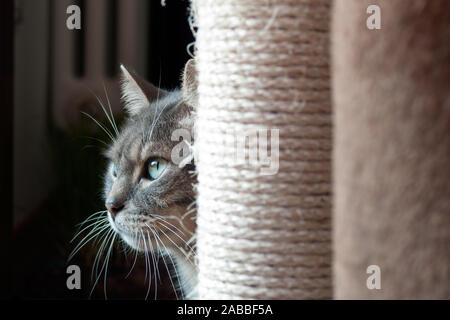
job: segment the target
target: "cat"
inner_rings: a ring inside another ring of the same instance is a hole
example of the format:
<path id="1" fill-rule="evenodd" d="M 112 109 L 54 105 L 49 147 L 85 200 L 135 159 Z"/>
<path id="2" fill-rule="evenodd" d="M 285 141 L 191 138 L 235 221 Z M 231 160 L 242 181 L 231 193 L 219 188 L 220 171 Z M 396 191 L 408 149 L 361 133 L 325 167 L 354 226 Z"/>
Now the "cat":
<path id="1" fill-rule="evenodd" d="M 104 187 L 103 194 L 110 226 L 124 242 L 134 250 L 162 255 L 174 264 L 182 297 L 194 299 L 196 295 L 197 270 L 195 258 L 195 237 L 196 221 L 195 190 L 196 178 L 194 161 L 182 164 L 172 161 L 172 151 L 181 141 L 177 139 L 173 139 L 172 135 L 175 129 L 184 129 L 194 135 L 195 106 L 197 102 L 195 67 L 195 62 L 191 58 L 186 65 L 183 76 L 183 83 L 181 89 L 169 91 L 154 86 L 121 66 L 122 77 L 121 94 L 128 117 L 116 138 L 105 153 L 109 163 L 104 178 Z"/>

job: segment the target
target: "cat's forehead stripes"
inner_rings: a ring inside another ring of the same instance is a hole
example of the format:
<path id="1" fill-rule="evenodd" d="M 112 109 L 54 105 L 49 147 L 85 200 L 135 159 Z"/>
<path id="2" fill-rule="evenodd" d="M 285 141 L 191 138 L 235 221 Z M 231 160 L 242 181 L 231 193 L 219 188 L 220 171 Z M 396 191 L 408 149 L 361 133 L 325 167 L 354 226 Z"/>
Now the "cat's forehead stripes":
<path id="1" fill-rule="evenodd" d="M 119 137 L 110 148 L 107 153 L 107 156 L 113 160 L 118 161 L 122 156 L 126 155 L 130 158 L 136 159 L 136 157 L 140 151 L 142 144 L 146 145 L 150 143 L 147 138 L 144 142 L 145 133 L 142 128 L 137 127 L 129 126 L 124 129 Z"/>
<path id="2" fill-rule="evenodd" d="M 126 153 L 127 157 L 134 160 L 134 162 L 139 163 L 143 161 L 142 156 L 141 158 L 142 143 L 140 143 L 139 139 L 134 139 L 129 145 L 129 147 Z"/>
<path id="3" fill-rule="evenodd" d="M 121 175 L 126 175 L 134 184 L 141 178 L 147 159 L 142 152 L 143 148 L 142 144 L 136 141 L 124 141 L 121 148 L 115 151 L 120 153 L 113 156 L 113 160 L 117 165 L 119 171 Z M 149 142 L 148 144 L 148 148 L 151 148 Z"/>
<path id="4" fill-rule="evenodd" d="M 123 161 L 132 166 L 137 166 L 142 165 L 146 160 L 147 162 L 147 157 L 143 154 L 143 150 L 151 150 L 152 143 L 148 141 L 144 144 L 140 140 L 135 138 L 131 137 L 128 141 L 124 142 L 122 147 L 118 155 L 121 162 Z"/>

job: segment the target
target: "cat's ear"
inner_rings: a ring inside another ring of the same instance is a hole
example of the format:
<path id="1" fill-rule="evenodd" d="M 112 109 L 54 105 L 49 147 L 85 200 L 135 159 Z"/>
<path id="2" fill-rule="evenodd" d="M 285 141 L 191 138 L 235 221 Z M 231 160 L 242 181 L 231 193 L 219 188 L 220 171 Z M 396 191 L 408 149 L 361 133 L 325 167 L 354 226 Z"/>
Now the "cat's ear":
<path id="1" fill-rule="evenodd" d="M 141 78 L 135 74 L 131 74 L 122 64 L 120 67 L 122 72 L 121 91 L 121 96 L 124 106 L 128 113 L 132 116 L 139 114 L 143 109 L 149 107 L 151 102 L 159 98 L 162 98 L 167 92 L 155 86 Z"/>
<path id="2" fill-rule="evenodd" d="M 183 74 L 182 83 L 183 100 L 184 100 L 186 104 L 190 105 L 191 107 L 195 107 L 198 103 L 198 84 L 196 66 L 194 59 L 190 59 L 186 64 Z"/>

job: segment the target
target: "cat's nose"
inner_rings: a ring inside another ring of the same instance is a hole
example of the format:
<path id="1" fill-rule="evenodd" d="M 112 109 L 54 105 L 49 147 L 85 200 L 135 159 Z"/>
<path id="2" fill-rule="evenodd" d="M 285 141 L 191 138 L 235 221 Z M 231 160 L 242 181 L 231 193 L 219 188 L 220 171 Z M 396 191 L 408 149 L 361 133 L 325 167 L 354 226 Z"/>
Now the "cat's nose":
<path id="1" fill-rule="evenodd" d="M 111 214 L 112 218 L 116 218 L 115 217 L 119 211 L 123 209 L 124 206 L 122 202 L 117 201 L 113 198 L 111 199 L 107 199 L 107 202 L 106 200 L 105 205 L 110 214 Z"/>

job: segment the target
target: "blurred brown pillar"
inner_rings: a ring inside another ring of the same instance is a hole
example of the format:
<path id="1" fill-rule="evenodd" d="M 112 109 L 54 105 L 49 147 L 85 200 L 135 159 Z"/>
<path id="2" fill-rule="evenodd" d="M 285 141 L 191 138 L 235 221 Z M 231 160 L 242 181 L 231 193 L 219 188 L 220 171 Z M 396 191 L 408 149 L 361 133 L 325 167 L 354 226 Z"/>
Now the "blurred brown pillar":
<path id="1" fill-rule="evenodd" d="M 335 298 L 366 299 L 376 298 L 389 299 L 408 299 L 450 298 L 450 0 L 385 1 L 337 0 L 334 4 L 332 31 L 333 94 L 335 115 L 334 186 L 335 199 L 334 224 L 334 266 Z M 381 30 L 370 30 L 366 27 L 367 7 L 373 3 L 381 7 Z M 381 270 L 381 289 L 369 290 L 366 285 L 368 265 L 378 265 Z"/>
<path id="2" fill-rule="evenodd" d="M 13 43 L 14 35 L 14 0 L 5 0 L 0 2 L 0 95 L 1 99 L 0 106 L 0 148 L 1 152 L 0 163 L 0 202 L 2 206 L 0 213 L 0 299 L 9 298 L 11 293 L 11 265 L 10 261 L 11 257 L 10 252 L 12 221 L 12 202 L 13 196 L 12 191 L 13 175 L 12 163 L 13 153 L 12 137 L 13 129 L 13 58 L 14 47 Z"/>

